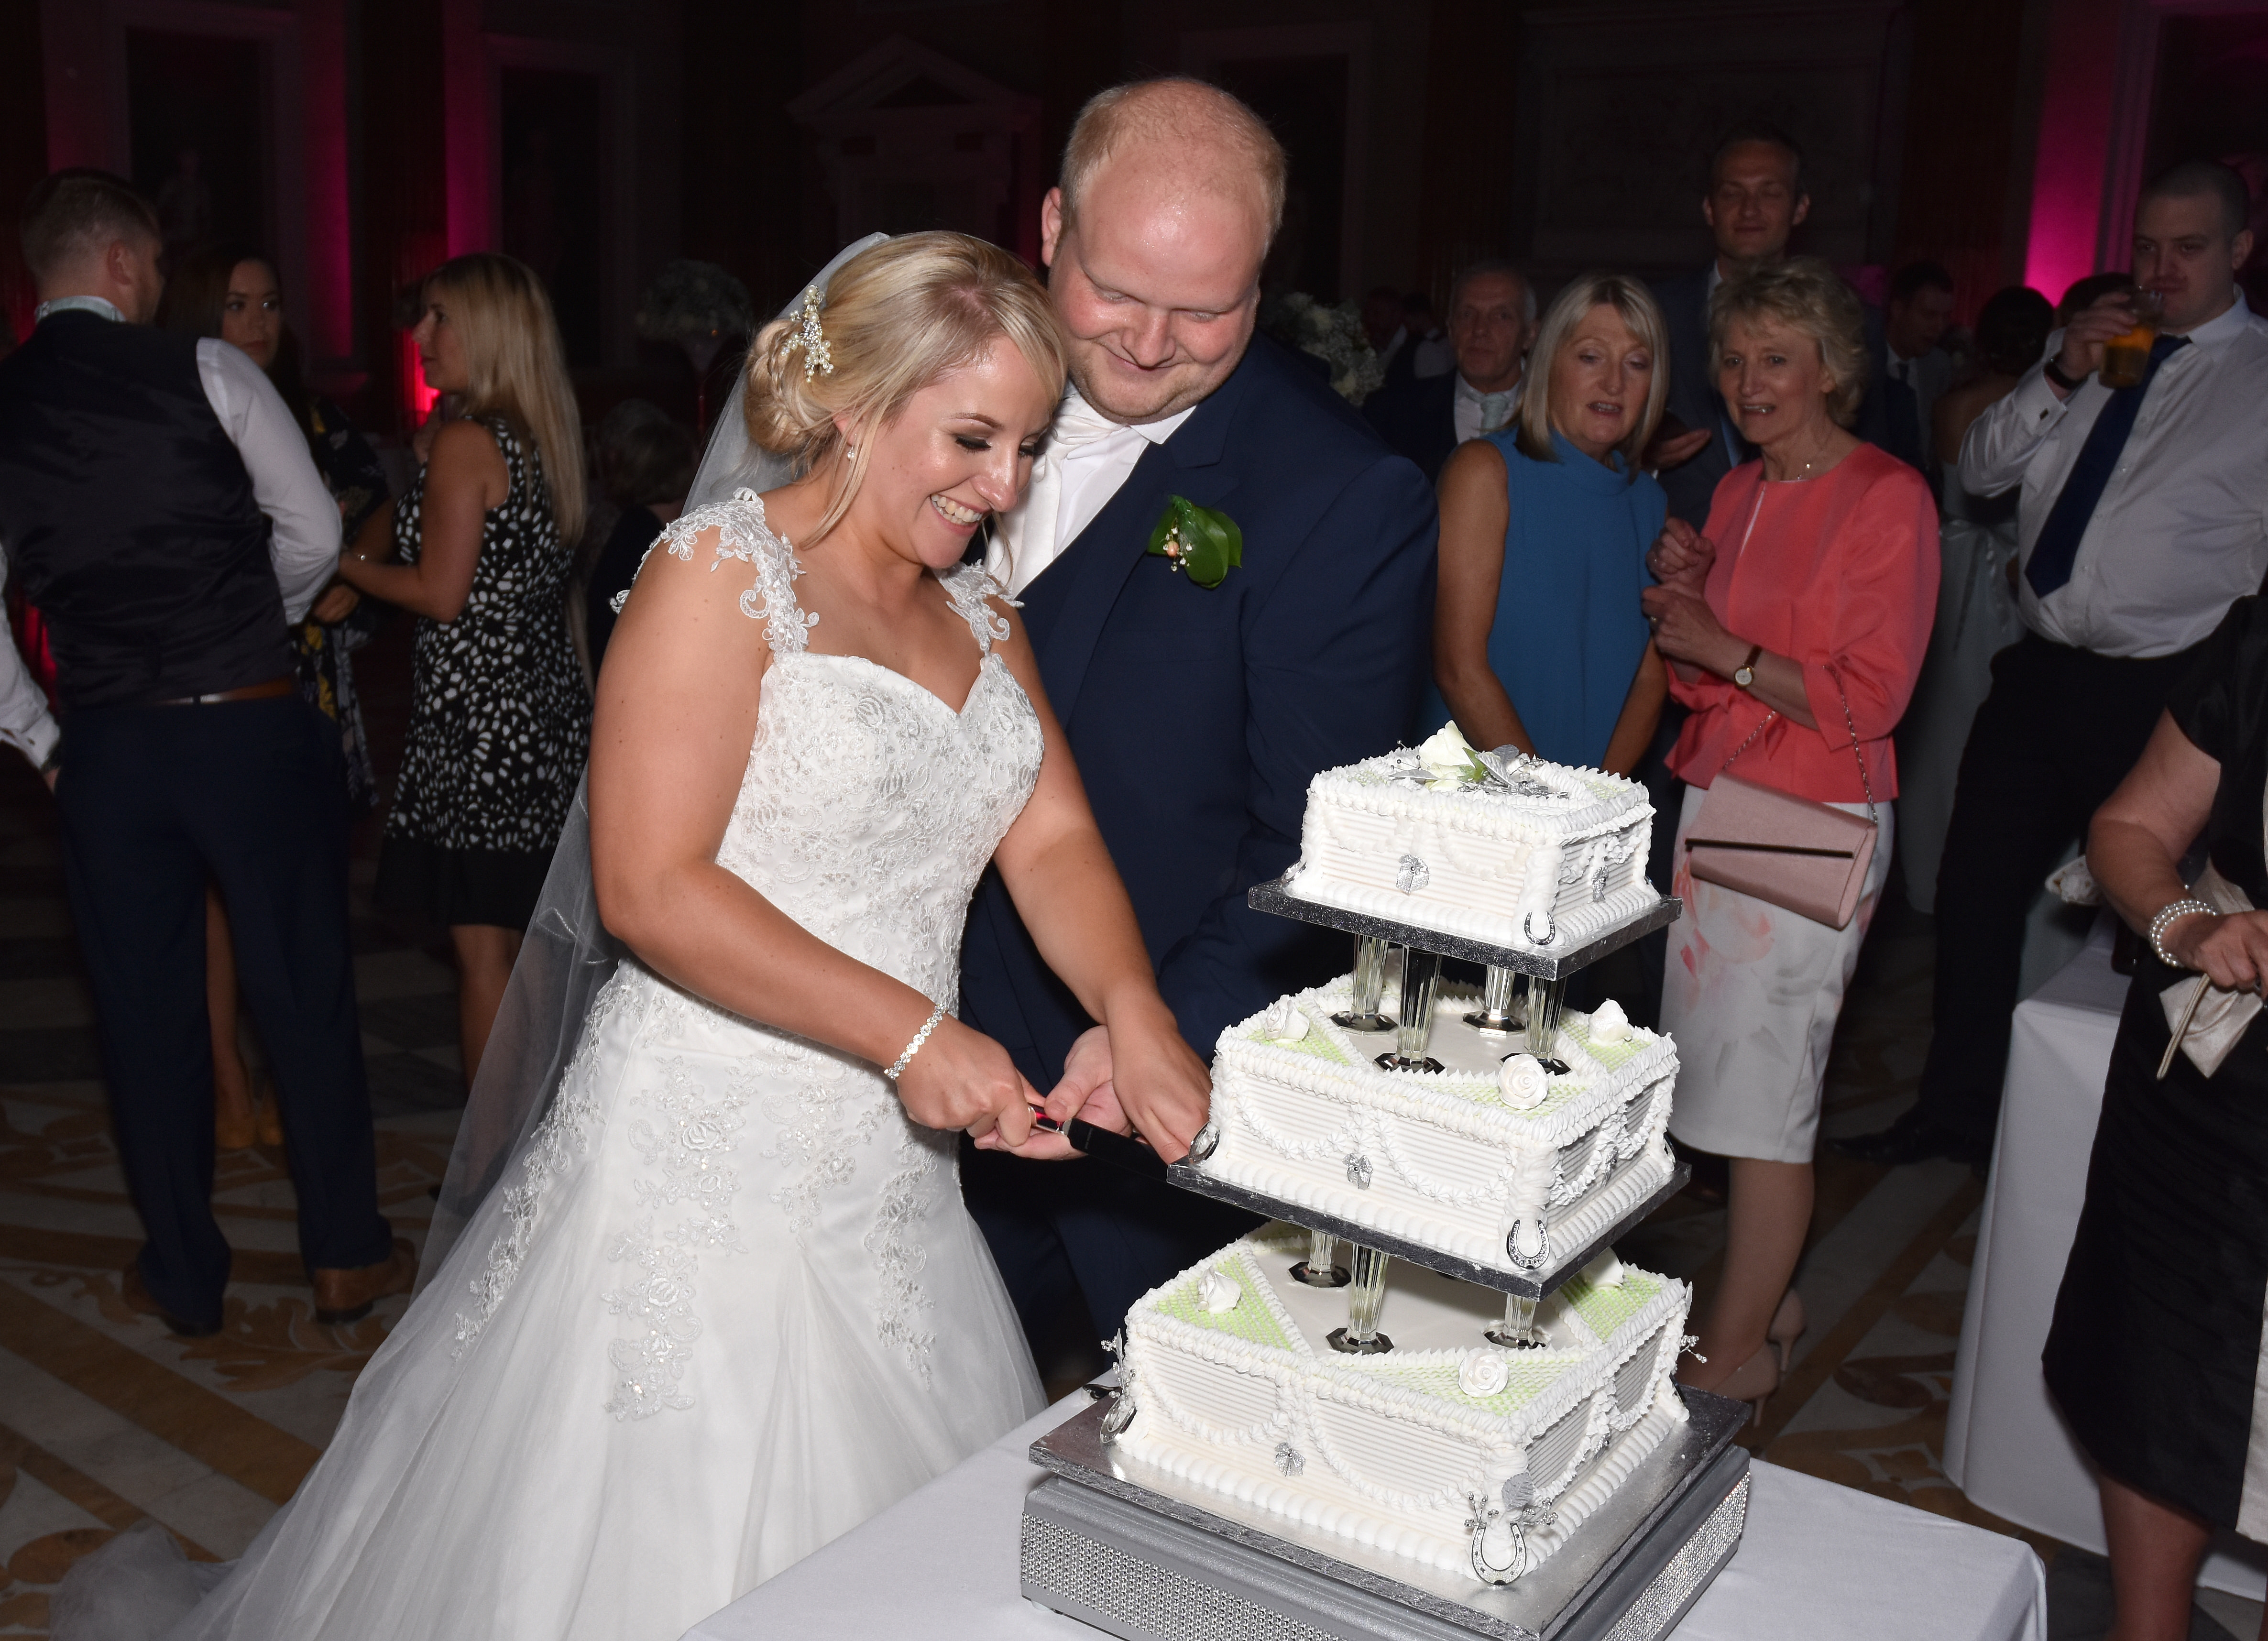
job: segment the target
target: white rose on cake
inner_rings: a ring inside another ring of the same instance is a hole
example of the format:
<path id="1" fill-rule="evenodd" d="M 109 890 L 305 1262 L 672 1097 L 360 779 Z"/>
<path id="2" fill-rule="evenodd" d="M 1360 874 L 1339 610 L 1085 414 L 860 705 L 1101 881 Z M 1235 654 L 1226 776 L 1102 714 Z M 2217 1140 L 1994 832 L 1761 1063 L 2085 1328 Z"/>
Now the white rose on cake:
<path id="1" fill-rule="evenodd" d="M 1608 998 L 1590 1016 L 1590 1037 L 1593 1041 L 1603 1044 L 1620 1044 L 1632 1040 L 1633 1029 L 1624 1009 L 1617 1002 Z"/>
<path id="2" fill-rule="evenodd" d="M 1454 722 L 1446 724 L 1417 749 L 1418 756 L 1429 776 L 1428 788 L 1434 791 L 1454 791 L 1475 779 L 1475 749 L 1470 747 Z"/>
<path id="3" fill-rule="evenodd" d="M 1500 1095 L 1507 1106 L 1515 1110 L 1531 1110 L 1541 1105 L 1549 1095 L 1550 1077 L 1535 1056 L 1519 1052 L 1502 1061 L 1498 1077 Z"/>
<path id="4" fill-rule="evenodd" d="M 1492 1396 L 1503 1391 L 1508 1381 L 1508 1371 L 1503 1357 L 1498 1352 L 1476 1349 L 1467 1353 L 1459 1365 L 1459 1386 L 1463 1394 L 1477 1399 Z"/>
<path id="5" fill-rule="evenodd" d="M 1243 1298 L 1243 1291 L 1240 1284 L 1218 1269 L 1206 1273 L 1198 1284 L 1198 1301 L 1206 1312 L 1216 1314 L 1224 1314 L 1235 1308 Z"/>

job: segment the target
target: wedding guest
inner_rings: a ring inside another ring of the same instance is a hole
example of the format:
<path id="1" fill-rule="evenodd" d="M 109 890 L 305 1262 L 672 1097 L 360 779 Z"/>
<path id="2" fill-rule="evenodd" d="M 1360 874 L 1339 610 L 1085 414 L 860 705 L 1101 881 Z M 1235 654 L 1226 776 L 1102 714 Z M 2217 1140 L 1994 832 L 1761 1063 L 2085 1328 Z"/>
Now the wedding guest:
<path id="1" fill-rule="evenodd" d="M 352 552 L 339 563 L 343 580 L 417 614 L 409 740 L 379 862 L 375 896 L 379 908 L 449 925 L 460 970 L 460 1029 L 464 1077 L 472 1082 L 587 755 L 591 703 L 567 627 L 565 593 L 585 506 L 582 435 L 558 333 L 545 290 L 524 264 L 497 253 L 475 253 L 446 262 L 425 280 L 423 314 L 413 334 L 429 386 L 464 396 L 465 416 L 439 428 L 428 460 L 395 514 L 393 564 Z"/>
<path id="2" fill-rule="evenodd" d="M 1970 427 L 1962 449 L 1961 480 L 1974 494 L 2020 493 L 2021 641 L 1999 656 L 1963 753 L 1939 876 L 1933 1038 L 1916 1107 L 1883 1132 L 1839 1142 L 1849 1153 L 1889 1164 L 1949 1155 L 1983 1168 L 1993 1148 L 2028 909 L 2041 881 L 2141 753 L 2171 689 L 2235 599 L 2259 588 L 2268 560 L 2268 321 L 2250 313 L 2234 277 L 2251 248 L 2243 184 L 2227 166 L 2200 162 L 2176 166 L 2144 188 L 2134 217 L 2133 283 L 2161 298 L 2164 308 L 2140 385 L 2113 390 L 2095 379 L 2106 343 L 2132 324 L 2129 297 L 2117 290 L 2098 297 L 2049 342 L 2049 356 Z"/>
<path id="3" fill-rule="evenodd" d="M 1904 265 L 1891 276 L 1885 321 L 1879 333 L 1869 335 L 1870 394 L 1879 395 L 1878 435 L 1874 441 L 1936 482 L 1938 470 L 1928 436 L 1935 401 L 1951 383 L 1953 361 L 1940 345 L 1952 320 L 1955 291 L 1951 275 L 1937 262 L 1922 261 Z"/>
<path id="4" fill-rule="evenodd" d="M 1725 1270 L 1685 1381 L 1740 1399 L 1760 1400 L 1776 1387 L 1803 1321 L 1791 1283 L 1812 1214 L 1814 1152 L 1823 1074 L 1838 1012 L 1890 862 L 1897 775 L 1889 734 L 1905 708 L 1927 642 L 1938 577 L 1935 507 L 1918 473 L 1851 433 L 1866 380 L 1865 326 L 1858 298 L 1823 261 L 1803 257 L 1750 269 L 1725 283 L 1712 300 L 1711 329 L 1719 390 L 1741 436 L 1760 453 L 1720 482 L 1704 533 L 1673 517 L 1651 557 L 1662 585 L 1641 594 L 1677 696 L 1691 710 L 1668 763 L 1684 784 L 1673 860 L 1686 916 L 1671 928 L 1661 1024 L 1678 1041 L 1682 1070 L 1670 1131 L 1683 1144 L 1731 1159 Z M 1684 844 L 1719 775 L 1730 771 L 1752 783 L 1874 820 L 1877 836 L 1855 916 L 1841 930 L 1695 876 Z"/>
<path id="5" fill-rule="evenodd" d="M 2268 1542 L 2268 1505 L 2256 1457 L 2268 1440 L 2268 1397 L 2260 1351 L 2264 1290 L 2268 1290 L 2268 1212 L 2257 1184 L 2268 1173 L 2268 1029 L 2255 1018 L 2268 973 L 2268 909 L 2262 804 L 2268 775 L 2268 598 L 2239 598 L 2169 697 L 2139 761 L 2092 818 L 2087 862 L 2109 903 L 2146 942 L 2117 1034 L 2080 1215 L 2042 1361 L 2048 1387 L 2096 1470 L 2116 1604 L 2115 1635 L 2140 1641 L 2191 1635 L 2192 1589 L 2213 1528 Z M 2208 866 L 2192 888 L 2181 865 L 2202 838 Z M 2185 1026 L 2177 1053 L 2169 1042 L 2176 1021 Z M 2194 1017 L 2183 1005 L 2203 988 Z"/>
<path id="6" fill-rule="evenodd" d="M 1462 270 L 1452 285 L 1448 338 L 1456 367 L 1448 373 L 1431 377 L 1417 375 L 1413 353 L 1411 377 L 1372 394 L 1362 406 L 1363 414 L 1390 447 L 1416 463 L 1430 482 L 1438 478 L 1448 454 L 1462 443 L 1507 428 L 1519 405 L 1528 350 L 1535 335 L 1536 298 L 1526 276 L 1508 263 L 1486 261 Z"/>
<path id="7" fill-rule="evenodd" d="M 283 316 L 282 293 L 272 260 L 247 247 L 224 246 L 192 252 L 167 283 L 157 322 L 171 331 L 225 341 L 247 354 L 269 378 L 306 435 L 310 451 L 341 515 L 343 541 L 365 551 L 378 548 L 390 522 L 388 482 L 374 452 L 335 403 L 311 394 L 301 373 L 298 345 Z M 295 630 L 300 693 L 333 724 L 340 736 L 350 812 L 357 815 L 378 803 L 378 784 L 349 658 L 375 631 L 377 611 L 364 607 L 355 589 L 335 579 L 318 597 Z M 272 1102 L 256 1097 L 239 1049 L 236 964 L 226 915 L 217 887 L 207 887 L 207 992 L 213 1038 L 217 1142 L 224 1150 L 282 1143 L 280 1119 Z"/>
<path id="8" fill-rule="evenodd" d="M 1307 786 L 1317 771 L 1392 748 L 1424 686 L 1435 548 L 1433 499 L 1417 470 L 1378 442 L 1329 387 L 1255 329 L 1262 264 L 1282 219 L 1286 158 L 1263 121 L 1230 94 L 1195 80 L 1169 77 L 1101 92 L 1079 115 L 1041 218 L 1051 298 L 1068 331 L 1071 380 L 1025 498 L 999 521 L 987 563 L 1019 599 L 1049 693 L 1182 1036 L 1200 1051 L 1279 994 L 1344 969 L 1345 939 L 1253 910 L 1247 894 L 1294 861 Z M 1038 1338 L 1084 1306 L 1096 1338 L 1111 1335 L 1130 1302 L 1252 1223 L 1189 1194 L 1086 1161 L 1051 1170 L 986 1153 L 964 1157 L 963 1186 L 1028 1330 Z M 963 1019 L 999 1040 L 1036 1088 L 1078 1093 L 1112 1075 L 1086 1008 L 1049 974 L 1034 934 L 995 872 L 979 887 L 961 960 Z M 1242 563 L 1210 588 L 1143 549 L 1174 497 L 1229 513 L 1242 532 Z M 1197 1132 L 1196 1112 L 1132 1113 L 1146 1134 Z"/>
<path id="9" fill-rule="evenodd" d="M 1366 298 L 1361 310 L 1361 320 L 1366 338 L 1385 375 L 1380 391 L 1413 378 L 1417 340 L 1409 328 L 1402 294 L 1391 285 L 1375 286 Z"/>
<path id="10" fill-rule="evenodd" d="M 2018 552 L 2015 496 L 1977 497 L 1960 480 L 1959 450 L 1969 428 L 1980 415 L 2014 389 L 2022 375 L 2039 361 L 2054 320 L 2046 298 L 2026 287 L 2009 287 L 1986 300 L 1977 324 L 1980 371 L 1976 379 L 1950 388 L 1933 406 L 1933 445 L 1944 479 L 1940 500 L 1940 575 L 1937 616 L 1923 670 L 1897 737 L 1902 787 L 1899 806 L 1899 855 L 1907 901 L 1925 916 L 1933 914 L 1939 866 L 1954 801 L 1958 769 L 1975 713 L 1990 688 L 1992 659 L 2023 634 L 2012 573 Z"/>
<path id="11" fill-rule="evenodd" d="M 1697 526 L 1707 519 L 1718 483 L 1733 467 L 1751 457 L 1719 395 L 1711 350 L 1712 300 L 1720 283 L 1745 269 L 1783 261 L 1793 230 L 1808 215 L 1810 202 L 1804 185 L 1802 151 L 1793 138 L 1775 126 L 1749 123 L 1722 136 L 1712 155 L 1700 213 L 1712 232 L 1717 254 L 1704 269 L 1654 283 L 1653 293 L 1664 314 L 1669 343 L 1669 400 L 1662 436 L 1648 457 L 1668 497 L 1669 516 Z"/>
<path id="12" fill-rule="evenodd" d="M 1663 668 L 1638 605 L 1647 550 L 1663 526 L 1667 503 L 1660 486 L 1635 467 L 1659 421 L 1668 386 L 1660 312 L 1642 284 L 1619 275 L 1581 276 L 1562 291 L 1542 322 L 1535 351 L 1540 389 L 1525 395 L 1513 427 L 1464 444 L 1450 458 L 1440 482 L 1440 589 L 1435 609 L 1434 672 L 1446 708 L 1428 728 L 1452 714 L 1469 743 L 1488 748 L 1509 743 L 1550 761 L 1628 774 L 1649 747 L 1665 692 Z M 1538 607 L 1562 613 L 1541 629 L 1531 615 Z"/>
<path id="13" fill-rule="evenodd" d="M 1410 291 L 1403 297 L 1404 322 L 1413 340 L 1413 374 L 1424 379 L 1445 375 L 1454 370 L 1454 355 L 1428 295 L 1421 291 Z"/>
<path id="14" fill-rule="evenodd" d="M 215 879 L 232 910 L 242 988 L 271 1063 L 297 1198 L 298 1236 L 321 1321 L 351 1321 L 414 1278 L 415 1255 L 380 1218 L 348 927 L 345 792 L 336 736 L 298 695 L 289 630 L 332 574 L 341 520 L 290 410 L 261 370 L 234 347 L 149 328 L 161 293 L 159 225 L 149 204 L 115 177 L 79 169 L 55 173 L 34 188 L 21 215 L 24 254 L 40 296 L 37 329 L 0 367 L 0 548 L 52 637 L 68 734 L 63 738 L 11 646 L 0 646 L 0 735 L 43 768 L 55 790 L 76 938 L 92 983 L 120 1159 L 148 1239 L 122 1279 L 125 1302 L 190 1336 L 218 1330 L 232 1252 L 211 1213 L 215 1141 L 210 1043 L 202 981 L 202 895 Z"/>
<path id="15" fill-rule="evenodd" d="M 615 519 L 583 582 L 589 666 L 594 677 L 600 665 L 617 616 L 614 600 L 631 585 L 640 563 L 666 525 L 680 516 L 695 468 L 694 449 L 687 429 L 651 401 L 632 399 L 616 406 L 601 422 L 593 445 L 598 486 L 617 511 Z"/>

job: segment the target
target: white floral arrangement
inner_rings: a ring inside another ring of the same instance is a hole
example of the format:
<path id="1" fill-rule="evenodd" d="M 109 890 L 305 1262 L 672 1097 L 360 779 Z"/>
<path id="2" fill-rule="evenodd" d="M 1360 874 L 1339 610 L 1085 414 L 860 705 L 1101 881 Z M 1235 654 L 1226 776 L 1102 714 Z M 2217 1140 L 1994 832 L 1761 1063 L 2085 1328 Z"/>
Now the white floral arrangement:
<path id="1" fill-rule="evenodd" d="M 1330 369 L 1330 386 L 1351 403 L 1358 406 L 1384 384 L 1385 372 L 1362 327 L 1359 304 L 1351 299 L 1329 307 L 1305 292 L 1291 292 L 1264 304 L 1261 327 L 1284 342 L 1325 362 Z"/>

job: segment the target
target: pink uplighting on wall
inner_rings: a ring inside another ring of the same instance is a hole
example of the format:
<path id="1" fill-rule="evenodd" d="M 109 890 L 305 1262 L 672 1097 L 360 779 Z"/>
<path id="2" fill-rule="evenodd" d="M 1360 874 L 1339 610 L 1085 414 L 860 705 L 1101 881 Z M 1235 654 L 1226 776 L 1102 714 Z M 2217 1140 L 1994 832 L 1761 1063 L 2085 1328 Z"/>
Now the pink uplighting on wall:
<path id="1" fill-rule="evenodd" d="M 2053 9 L 2033 182 L 2025 283 L 2056 302 L 2075 280 L 2095 271 L 2110 137 L 2108 116 L 2117 84 L 2119 9 L 2116 0 L 2069 0 Z"/>

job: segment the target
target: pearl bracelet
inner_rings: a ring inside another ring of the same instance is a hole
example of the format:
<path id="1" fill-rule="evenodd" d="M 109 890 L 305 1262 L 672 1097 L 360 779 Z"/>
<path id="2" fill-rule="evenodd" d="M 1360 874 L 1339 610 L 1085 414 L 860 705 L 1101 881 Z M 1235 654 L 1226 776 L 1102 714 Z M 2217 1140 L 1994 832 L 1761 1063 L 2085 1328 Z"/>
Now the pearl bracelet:
<path id="1" fill-rule="evenodd" d="M 2153 919 L 2147 931 L 2148 942 L 2160 960 L 2169 968 L 2183 968 L 2168 953 L 2162 942 L 2163 935 L 2172 924 L 2192 914 L 2217 916 L 2216 909 L 2207 902 L 2196 898 L 2183 897 L 2172 901 L 2160 910 Z"/>
<path id="2" fill-rule="evenodd" d="M 894 1084 L 897 1082 L 913 1057 L 924 1044 L 946 1012 L 942 1003 L 935 1005 L 927 1019 L 895 1062 L 884 1071 L 885 1077 Z"/>

